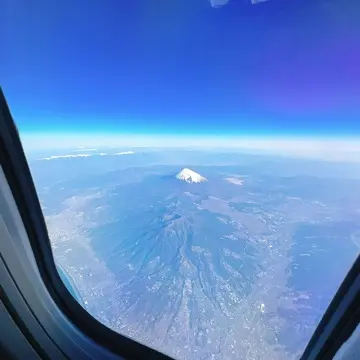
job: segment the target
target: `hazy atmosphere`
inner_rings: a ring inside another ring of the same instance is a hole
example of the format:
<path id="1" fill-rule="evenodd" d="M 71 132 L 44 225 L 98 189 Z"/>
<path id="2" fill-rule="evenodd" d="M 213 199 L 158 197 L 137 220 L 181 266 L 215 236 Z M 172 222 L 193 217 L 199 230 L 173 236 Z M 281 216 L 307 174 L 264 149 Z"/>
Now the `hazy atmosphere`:
<path id="1" fill-rule="evenodd" d="M 106 148 L 107 154 L 102 156 L 104 149 L 74 149 L 63 155 L 50 152 L 28 157 L 47 224 L 56 262 L 71 292 L 90 313 L 112 329 L 179 359 L 296 359 L 300 356 L 344 276 L 359 253 L 359 223 L 360 165 L 356 164 L 217 151 L 174 149 L 142 149 Z"/>

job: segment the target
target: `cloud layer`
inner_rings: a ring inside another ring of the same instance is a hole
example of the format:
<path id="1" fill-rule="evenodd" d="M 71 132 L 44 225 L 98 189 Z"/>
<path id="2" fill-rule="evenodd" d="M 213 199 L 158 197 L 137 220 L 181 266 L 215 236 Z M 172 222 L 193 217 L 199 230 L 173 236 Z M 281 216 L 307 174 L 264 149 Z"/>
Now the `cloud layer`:
<path id="1" fill-rule="evenodd" d="M 84 157 L 88 157 L 93 155 L 91 154 L 75 154 L 77 155 L 72 154 L 69 154 L 65 155 L 56 155 L 48 157 L 44 157 L 44 158 L 38 160 L 50 160 L 62 158 L 69 158 Z"/>
<path id="2" fill-rule="evenodd" d="M 39 160 L 51 160 L 65 158 L 76 158 L 78 157 L 83 158 L 92 156 L 112 156 L 127 155 L 134 154 L 134 152 L 132 151 L 124 151 L 126 152 L 122 152 L 113 154 L 102 153 L 82 154 L 73 154 L 59 155 L 55 155 L 38 159 Z"/>
<path id="3" fill-rule="evenodd" d="M 224 150 L 229 151 L 240 151 L 250 153 L 259 153 L 263 154 L 343 161 L 355 161 L 360 162 L 360 137 L 339 137 L 327 138 L 279 136 L 198 136 L 178 135 L 115 135 L 61 134 L 32 134 L 22 136 L 23 146 L 27 152 L 35 150 L 60 151 L 62 148 L 65 154 L 50 156 L 42 159 L 48 160 L 58 158 L 65 158 L 113 155 L 129 155 L 135 153 L 128 150 L 114 153 L 115 149 L 134 148 L 158 148 L 197 149 L 216 151 Z M 83 153 L 69 154 L 69 149 L 80 149 L 79 145 L 84 146 Z M 104 152 L 98 153 L 94 152 L 88 153 L 84 151 L 88 148 L 97 148 Z M 108 148 L 111 153 L 105 152 Z"/>

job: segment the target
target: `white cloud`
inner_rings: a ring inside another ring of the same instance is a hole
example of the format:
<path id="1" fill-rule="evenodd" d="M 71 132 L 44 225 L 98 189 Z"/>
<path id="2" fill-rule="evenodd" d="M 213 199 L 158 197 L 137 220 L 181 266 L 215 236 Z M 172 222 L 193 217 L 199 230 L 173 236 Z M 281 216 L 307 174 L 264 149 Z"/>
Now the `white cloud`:
<path id="1" fill-rule="evenodd" d="M 81 152 L 86 151 L 98 151 L 98 149 L 94 148 L 89 148 L 79 147 L 79 149 L 74 149 L 73 152 L 78 152 L 83 151 Z"/>
<path id="2" fill-rule="evenodd" d="M 225 180 L 233 184 L 238 185 L 243 185 L 244 181 L 244 180 L 236 178 L 225 178 Z"/>
<path id="3" fill-rule="evenodd" d="M 69 155 L 56 155 L 39 159 L 40 160 L 51 160 L 61 158 L 69 158 L 82 157 L 86 157 L 93 156 L 90 154 L 75 154 L 77 155 L 71 154 L 67 154 Z"/>
<path id="4" fill-rule="evenodd" d="M 116 153 L 113 155 L 127 155 L 134 154 L 134 152 L 132 151 L 127 151 L 123 152 Z"/>
<path id="5" fill-rule="evenodd" d="M 134 152 L 132 151 L 124 151 L 126 152 L 122 152 L 113 154 L 102 153 L 88 154 L 73 154 L 59 155 L 55 155 L 38 159 L 39 160 L 52 160 L 62 158 L 70 158 L 83 157 L 106 156 L 123 155 L 127 155 L 134 154 Z"/>

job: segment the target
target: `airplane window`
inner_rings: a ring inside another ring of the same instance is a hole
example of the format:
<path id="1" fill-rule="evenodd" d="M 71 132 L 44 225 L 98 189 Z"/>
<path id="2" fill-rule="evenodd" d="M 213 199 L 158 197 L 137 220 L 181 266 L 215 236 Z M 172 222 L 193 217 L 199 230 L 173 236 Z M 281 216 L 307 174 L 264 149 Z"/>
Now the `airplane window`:
<path id="1" fill-rule="evenodd" d="M 340 284 L 360 252 L 360 124 L 359 50 L 360 46 L 360 2 L 333 0 L 308 1 L 262 0 L 188 0 L 123 2 L 110 1 L 47 2 L 8 6 L 4 25 L 8 36 L 3 39 L 8 58 L 1 59 L 3 88 L 19 130 L 45 218 L 54 257 L 60 277 L 75 299 L 96 319 L 117 332 L 178 359 L 299 359 Z"/>

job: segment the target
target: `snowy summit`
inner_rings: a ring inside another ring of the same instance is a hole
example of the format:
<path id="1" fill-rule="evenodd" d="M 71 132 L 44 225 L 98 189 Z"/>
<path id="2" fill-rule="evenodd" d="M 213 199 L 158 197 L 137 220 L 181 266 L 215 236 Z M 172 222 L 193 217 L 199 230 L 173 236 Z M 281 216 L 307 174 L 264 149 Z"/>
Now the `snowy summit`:
<path id="1" fill-rule="evenodd" d="M 208 180 L 199 174 L 187 168 L 185 168 L 180 172 L 176 175 L 177 180 L 178 179 L 183 180 L 189 183 L 198 183 L 203 182 Z"/>

